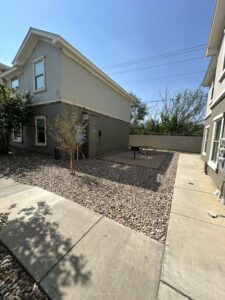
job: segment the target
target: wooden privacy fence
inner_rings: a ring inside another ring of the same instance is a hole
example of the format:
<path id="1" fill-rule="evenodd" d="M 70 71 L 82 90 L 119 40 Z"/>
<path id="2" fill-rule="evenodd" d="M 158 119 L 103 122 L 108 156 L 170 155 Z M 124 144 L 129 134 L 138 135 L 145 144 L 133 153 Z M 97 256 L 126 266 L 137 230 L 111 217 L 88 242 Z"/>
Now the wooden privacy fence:
<path id="1" fill-rule="evenodd" d="M 154 148 L 154 149 L 167 150 L 181 151 L 185 152 L 200 153 L 201 151 L 202 141 L 202 137 L 196 136 L 179 136 L 159 135 L 130 135 L 129 138 L 129 145 L 132 146 L 146 146 Z"/>

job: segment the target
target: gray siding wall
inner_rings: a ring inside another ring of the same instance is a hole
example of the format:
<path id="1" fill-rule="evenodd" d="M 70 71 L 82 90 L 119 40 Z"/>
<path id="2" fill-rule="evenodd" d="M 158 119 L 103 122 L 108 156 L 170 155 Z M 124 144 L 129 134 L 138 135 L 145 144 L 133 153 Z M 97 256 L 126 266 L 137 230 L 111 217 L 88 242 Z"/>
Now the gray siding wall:
<path id="1" fill-rule="evenodd" d="M 69 105 L 65 104 L 59 102 L 47 105 L 41 105 L 33 107 L 33 116 L 29 121 L 26 126 L 23 127 L 23 143 L 18 143 L 14 142 L 13 145 L 17 147 L 22 148 L 53 155 L 54 154 L 54 150 L 57 145 L 56 141 L 48 134 L 48 125 L 54 122 L 56 115 L 64 111 L 74 109 L 82 116 L 83 113 L 88 114 L 89 116 L 87 131 L 88 146 L 88 150 L 89 157 L 93 157 L 97 155 L 101 152 L 101 154 L 112 151 L 120 149 L 124 149 L 128 147 L 128 140 L 130 124 L 126 122 L 100 114 L 86 110 L 84 110 L 79 107 Z M 35 124 L 34 117 L 37 116 L 46 116 L 47 122 L 47 146 L 39 146 L 35 145 Z M 101 136 L 100 140 L 98 133 L 101 129 Z"/>
<path id="2" fill-rule="evenodd" d="M 205 126 L 210 126 L 209 129 L 209 137 L 207 147 L 206 155 L 201 154 L 202 159 L 206 162 L 208 162 L 210 159 L 210 151 L 212 142 L 213 128 L 213 119 L 217 116 L 221 114 L 223 112 L 225 112 L 225 99 L 223 99 L 219 104 L 214 107 L 211 113 L 211 115 L 205 122 Z M 223 174 L 218 170 L 218 172 L 215 171 L 209 167 L 209 174 L 212 178 L 219 189 L 223 188 L 222 187 L 223 180 L 225 180 L 225 175 Z M 222 137 L 225 137 L 225 130 L 223 129 Z M 203 150 L 204 143 L 204 139 L 203 137 L 202 150 Z M 205 136 L 205 131 L 204 133 L 204 138 Z"/>
<path id="3" fill-rule="evenodd" d="M 34 48 L 27 60 L 22 71 L 19 76 L 20 85 L 20 89 L 22 92 L 29 91 L 33 94 L 33 99 L 32 97 L 33 104 L 37 104 L 45 102 L 48 102 L 52 100 L 59 100 L 61 97 L 61 79 L 60 75 L 61 55 L 61 51 L 54 46 L 46 42 L 39 41 Z M 33 81 L 34 77 L 33 70 L 33 61 L 38 58 L 43 56 L 45 57 L 45 70 L 46 90 L 37 93 L 33 93 L 34 91 Z M 10 79 L 8 83 L 10 86 Z"/>
<path id="4" fill-rule="evenodd" d="M 216 106 L 211 109 L 209 106 L 225 91 L 225 78 L 222 79 L 224 80 L 218 81 L 221 76 L 223 63 L 224 59 L 225 49 L 225 38 L 223 34 L 223 37 L 221 41 L 220 49 L 216 59 L 217 59 L 217 63 L 215 75 L 215 79 L 214 92 L 213 99 L 212 96 L 212 87 L 209 88 L 208 98 L 207 109 L 206 115 L 212 114 L 205 121 L 205 126 L 206 126 L 210 125 L 209 130 L 209 137 L 207 147 L 206 155 L 201 155 L 202 159 L 207 163 L 210 159 L 210 151 L 212 142 L 213 128 L 213 119 L 217 116 L 224 112 L 225 112 L 225 98 L 221 99 L 221 100 Z M 219 171 L 214 171 L 213 169 L 209 167 L 208 170 L 209 170 L 209 174 L 219 189 L 221 190 L 224 179 L 225 181 L 225 176 L 218 170 Z M 204 138 L 203 139 L 202 147 L 202 151 L 203 151 L 204 143 Z M 225 133 L 223 129 L 222 137 L 225 137 Z M 202 136 L 205 137 L 205 133 L 204 131 L 204 136 Z M 225 197 L 225 192 L 224 195 Z"/>
<path id="5" fill-rule="evenodd" d="M 134 146 L 148 146 L 156 149 L 167 150 L 182 151 L 184 152 L 199 153 L 201 152 L 202 138 L 202 137 L 183 136 L 151 135 L 130 135 L 129 138 L 129 145 Z"/>

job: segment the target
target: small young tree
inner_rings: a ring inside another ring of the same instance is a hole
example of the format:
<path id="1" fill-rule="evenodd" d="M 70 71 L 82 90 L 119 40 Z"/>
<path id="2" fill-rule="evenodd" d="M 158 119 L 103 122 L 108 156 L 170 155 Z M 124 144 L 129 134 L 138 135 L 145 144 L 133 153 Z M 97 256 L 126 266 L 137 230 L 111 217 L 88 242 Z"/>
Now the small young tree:
<path id="1" fill-rule="evenodd" d="M 55 139 L 59 146 L 62 150 L 69 154 L 70 160 L 70 174 L 73 175 L 75 174 L 75 155 L 76 151 L 85 141 L 85 131 L 86 123 L 80 120 L 79 116 L 78 116 L 77 112 L 73 111 L 64 111 L 56 116 L 54 123 L 49 126 L 50 130 L 49 131 L 50 135 Z"/>
<path id="2" fill-rule="evenodd" d="M 9 153 L 11 134 L 13 130 L 18 130 L 27 120 L 31 114 L 31 98 L 29 93 L 22 94 L 14 90 L 7 88 L 0 84 L 0 153 Z"/>

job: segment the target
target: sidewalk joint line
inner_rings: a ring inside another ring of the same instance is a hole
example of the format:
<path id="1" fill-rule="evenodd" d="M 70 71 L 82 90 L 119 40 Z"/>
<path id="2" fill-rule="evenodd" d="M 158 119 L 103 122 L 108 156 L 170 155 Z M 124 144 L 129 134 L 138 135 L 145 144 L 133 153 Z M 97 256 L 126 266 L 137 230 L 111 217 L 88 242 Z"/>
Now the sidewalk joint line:
<path id="1" fill-rule="evenodd" d="M 190 300 L 194 300 L 194 299 L 184 293 L 168 283 L 163 280 L 160 280 L 161 282 L 169 287 L 181 295 L 185 297 Z"/>
<path id="2" fill-rule="evenodd" d="M 21 184 L 16 182 L 15 184 L 3 187 L 0 187 L 0 191 L 4 189 L 10 188 Z"/>
<path id="3" fill-rule="evenodd" d="M 183 187 L 178 186 L 174 186 L 174 190 L 175 188 L 189 190 L 196 192 L 207 194 L 209 194 L 213 196 L 213 192 L 207 192 L 194 189 Z"/>
<path id="4" fill-rule="evenodd" d="M 157 288 L 156 299 L 158 299 L 158 295 L 160 286 L 160 283 L 162 275 L 162 271 L 164 263 L 164 259 L 165 253 L 166 244 L 165 242 L 163 249 L 163 251 L 161 261 L 161 265 L 159 277 L 158 284 Z"/>
<path id="5" fill-rule="evenodd" d="M 225 226 L 219 225 L 220 224 L 215 224 L 202 220 L 198 219 L 185 215 L 183 215 L 183 214 L 171 211 L 172 214 L 176 214 L 190 219 L 200 222 L 208 224 L 215 226 L 220 227 L 225 229 Z"/>
<path id="6" fill-rule="evenodd" d="M 86 232 L 81 236 L 79 240 L 66 251 L 56 262 L 42 277 L 42 278 L 37 281 L 39 285 L 47 276 L 55 267 L 57 265 L 62 261 L 69 252 L 71 252 L 72 249 L 84 238 L 93 228 L 94 227 L 105 217 L 102 215 Z"/>

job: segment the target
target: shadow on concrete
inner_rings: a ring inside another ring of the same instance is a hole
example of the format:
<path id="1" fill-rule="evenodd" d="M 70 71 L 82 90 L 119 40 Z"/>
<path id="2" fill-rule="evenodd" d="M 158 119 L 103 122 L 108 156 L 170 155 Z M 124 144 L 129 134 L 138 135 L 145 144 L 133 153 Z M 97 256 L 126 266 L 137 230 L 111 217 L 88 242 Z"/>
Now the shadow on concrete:
<path id="1" fill-rule="evenodd" d="M 59 288 L 79 284 L 83 286 L 87 285 L 91 283 L 91 271 L 87 269 L 88 259 L 82 255 L 77 256 L 71 254 L 67 256 L 66 265 L 62 263 L 58 264 L 70 250 L 74 246 L 71 240 L 63 236 L 58 231 L 58 226 L 57 222 L 47 220 L 48 217 L 52 215 L 50 207 L 43 202 L 39 202 L 37 208 L 32 207 L 28 207 L 18 211 L 18 218 L 10 221 L 4 226 L 3 231 L 0 235 L 0 240 L 20 262 L 23 266 L 38 283 L 41 283 L 47 275 L 54 284 L 54 294 L 56 294 L 59 299 L 63 298 L 63 291 Z M 51 271 L 56 264 L 59 271 L 57 274 Z M 8 218 L 10 216 L 10 212 L 11 208 L 6 213 Z M 22 280 L 20 284 L 24 284 Z"/>

